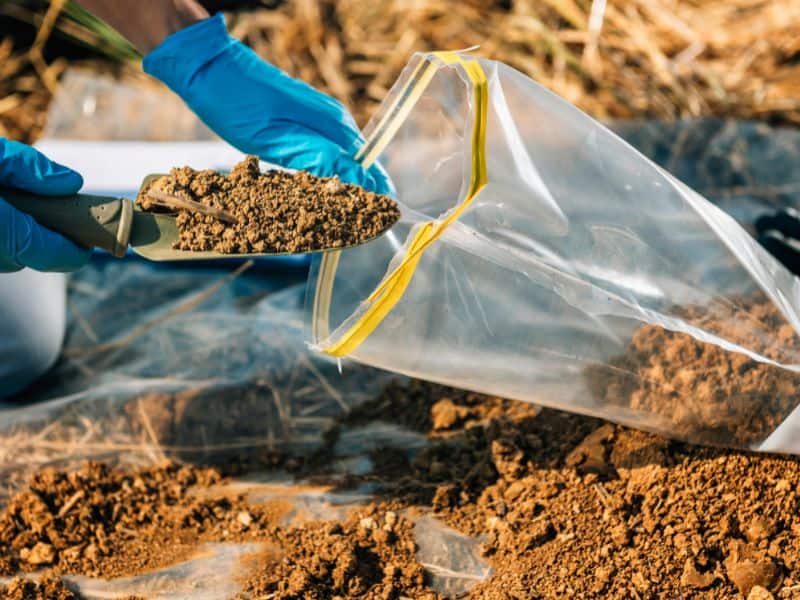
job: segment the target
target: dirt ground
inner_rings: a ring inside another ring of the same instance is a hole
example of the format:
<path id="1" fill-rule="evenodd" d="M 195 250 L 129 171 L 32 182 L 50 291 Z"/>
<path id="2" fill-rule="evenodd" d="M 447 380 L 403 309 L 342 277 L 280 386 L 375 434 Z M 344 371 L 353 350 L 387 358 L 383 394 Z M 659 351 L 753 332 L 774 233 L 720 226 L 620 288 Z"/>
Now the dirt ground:
<path id="1" fill-rule="evenodd" d="M 352 412 L 328 436 L 328 449 L 334 445 L 341 430 L 379 421 L 395 423 L 425 435 L 429 444 L 415 456 L 396 446 L 377 449 L 372 456 L 374 468 L 366 474 L 332 479 L 327 449 L 292 469 L 298 479 L 325 482 L 343 491 L 368 483 L 377 488 L 377 496 L 336 521 L 314 520 L 288 525 L 282 520 L 289 508 L 284 498 L 257 503 L 224 488 L 225 478 L 214 468 L 172 463 L 132 472 L 93 463 L 76 472 L 43 471 L 8 504 L 0 517 L 3 574 L 12 575 L 40 570 L 112 577 L 151 571 L 190 557 L 202 541 L 259 541 L 268 547 L 246 561 L 240 598 L 437 598 L 417 557 L 410 515 L 430 513 L 461 532 L 481 540 L 481 552 L 494 571 L 468 594 L 474 598 L 734 598 L 795 598 L 800 591 L 800 460 L 693 446 L 583 417 L 418 382 L 390 385 L 381 396 Z M 34 590 L 34 598 L 52 597 Z"/>

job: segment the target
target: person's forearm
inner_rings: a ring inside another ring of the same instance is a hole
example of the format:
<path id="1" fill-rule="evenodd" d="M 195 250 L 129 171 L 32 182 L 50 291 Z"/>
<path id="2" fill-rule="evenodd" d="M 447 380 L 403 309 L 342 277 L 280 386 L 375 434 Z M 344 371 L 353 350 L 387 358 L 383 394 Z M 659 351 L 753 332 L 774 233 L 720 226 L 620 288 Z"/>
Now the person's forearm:
<path id="1" fill-rule="evenodd" d="M 113 27 L 125 37 L 144 55 L 148 53 L 161 43 L 169 35 L 209 16 L 208 12 L 195 0 L 103 0 L 76 0 L 79 4 Z"/>

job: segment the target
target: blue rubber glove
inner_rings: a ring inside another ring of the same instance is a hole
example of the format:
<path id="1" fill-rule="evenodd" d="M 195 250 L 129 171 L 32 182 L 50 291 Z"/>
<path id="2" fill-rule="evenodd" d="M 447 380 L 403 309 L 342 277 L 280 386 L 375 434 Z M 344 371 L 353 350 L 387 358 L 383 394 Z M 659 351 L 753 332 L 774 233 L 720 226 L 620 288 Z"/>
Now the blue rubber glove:
<path id="1" fill-rule="evenodd" d="M 88 261 L 91 250 L 80 247 L 58 234 L 37 224 L 33 218 L 9 205 L 0 195 L 0 272 L 12 272 L 28 267 L 41 271 L 53 271 L 64 272 L 76 270 Z M 42 154 L 31 147 L 21 143 L 0 138 L 0 185 L 39 194 L 56 196 L 76 193 L 83 185 L 82 177 L 77 173 L 48 159 Z"/>
<path id="2" fill-rule="evenodd" d="M 143 59 L 144 71 L 163 81 L 217 134 L 242 152 L 259 156 L 262 160 L 288 168 L 305 170 L 320 176 L 338 175 L 342 180 L 359 185 L 380 193 L 392 193 L 392 187 L 388 177 L 377 164 L 366 170 L 352 158 L 364 142 L 352 117 L 340 103 L 260 59 L 252 50 L 228 35 L 222 14 L 218 14 L 171 35 Z"/>

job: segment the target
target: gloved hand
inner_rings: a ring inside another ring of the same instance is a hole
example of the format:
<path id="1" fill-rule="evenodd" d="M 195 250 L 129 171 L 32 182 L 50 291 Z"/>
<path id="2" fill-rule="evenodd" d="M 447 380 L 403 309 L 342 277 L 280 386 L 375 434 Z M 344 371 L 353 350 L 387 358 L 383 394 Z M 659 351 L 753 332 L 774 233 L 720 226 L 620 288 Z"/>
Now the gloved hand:
<path id="1" fill-rule="evenodd" d="M 9 205 L 0 195 L 0 272 L 12 272 L 28 267 L 41 271 L 54 271 L 65 272 L 78 269 L 89 260 L 90 250 L 78 246 L 60 235 L 37 224 L 33 218 Z M 77 192 L 83 185 L 82 177 L 70 169 L 51 161 L 38 151 L 24 144 L 0 138 L 0 188 L 4 186 L 43 195 L 69 195 Z"/>
<path id="2" fill-rule="evenodd" d="M 758 218 L 755 223 L 755 227 L 759 243 L 781 262 L 784 266 L 796 275 L 800 275 L 800 214 L 791 208 L 787 208 L 769 215 L 765 215 Z"/>
<path id="3" fill-rule="evenodd" d="M 380 193 L 392 193 L 390 180 L 377 164 L 366 170 L 352 158 L 364 142 L 352 117 L 340 103 L 260 59 L 252 50 L 228 35 L 223 17 L 219 14 L 172 34 L 143 59 L 144 70 L 167 84 L 212 130 L 241 151 L 259 156 L 262 160 L 288 168 L 305 170 L 320 176 L 338 175 L 342 180 L 359 185 Z"/>

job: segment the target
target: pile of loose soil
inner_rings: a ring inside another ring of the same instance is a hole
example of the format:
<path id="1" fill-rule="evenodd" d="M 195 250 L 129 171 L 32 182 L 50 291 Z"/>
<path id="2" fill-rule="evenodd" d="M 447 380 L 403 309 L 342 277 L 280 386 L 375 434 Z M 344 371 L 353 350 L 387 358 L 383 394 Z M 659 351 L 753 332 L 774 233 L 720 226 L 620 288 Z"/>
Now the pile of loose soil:
<path id="1" fill-rule="evenodd" d="M 27 488 L 12 498 L 0 516 L 0 573 L 8 575 L 44 568 L 54 568 L 63 572 L 106 577 L 126 576 L 168 564 L 190 553 L 194 537 L 184 535 L 180 524 L 205 508 L 204 504 L 187 496 L 188 490 L 194 486 L 207 487 L 219 482 L 220 476 L 216 471 L 172 464 L 131 472 L 113 469 L 101 463 L 89 463 L 79 470 L 67 473 L 46 468 L 32 478 Z"/>
<path id="2" fill-rule="evenodd" d="M 353 513 L 341 523 L 333 522 L 314 523 L 282 532 L 280 545 L 288 550 L 282 558 L 270 551 L 264 556 L 254 574 L 245 583 L 241 598 L 300 598 L 314 600 L 332 598 L 357 598 L 378 599 L 406 597 L 434 600 L 439 597 L 427 587 L 425 572 L 415 558 L 416 547 L 409 522 L 382 504 L 373 504 Z"/>
<path id="3" fill-rule="evenodd" d="M 800 374 L 763 362 L 758 362 L 744 354 L 726 350 L 716 345 L 700 341 L 688 334 L 670 331 L 656 325 L 644 325 L 635 332 L 626 352 L 612 359 L 608 366 L 591 366 L 584 373 L 589 389 L 599 402 L 623 406 L 665 418 L 664 427 L 683 439 L 709 444 L 748 446 L 763 441 L 788 415 L 797 405 L 800 392 Z M 690 308 L 682 310 L 680 315 L 687 321 L 724 339 L 755 351 L 776 362 L 795 363 L 800 355 L 800 337 L 770 301 L 760 299 L 745 301 L 741 306 L 747 316 L 743 321 L 740 313 L 732 319 L 726 311 L 718 314 L 708 309 Z"/>
<path id="4" fill-rule="evenodd" d="M 292 505 L 281 500 L 249 505 L 241 495 L 229 495 L 219 486 L 224 480 L 216 470 L 172 463 L 139 470 L 113 469 L 101 463 L 88 463 L 79 471 L 63 472 L 47 469 L 33 477 L 27 488 L 12 498 L 0 516 L 0 576 L 50 569 L 41 583 L 16 579 L 3 590 L 2 598 L 79 598 L 54 576 L 60 573 L 114 578 L 151 572 L 196 556 L 204 542 L 265 542 L 269 549 L 261 556 L 253 557 L 252 574 L 244 579 L 242 597 L 299 598 L 393 598 L 406 595 L 436 599 L 436 595 L 427 587 L 424 571 L 416 561 L 411 522 L 380 502 L 353 510 L 343 523 L 317 521 L 289 527 L 279 524 Z"/>
<path id="5" fill-rule="evenodd" d="M 402 401 L 395 406 L 385 401 L 365 408 L 368 418 L 400 419 L 428 434 L 433 444 L 410 461 L 395 461 L 382 473 L 371 473 L 386 485 L 386 495 L 416 505 L 430 505 L 448 524 L 470 535 L 484 537 L 483 551 L 495 570 L 493 576 L 470 592 L 474 598 L 737 598 L 795 598 L 800 592 L 800 460 L 793 458 L 693 446 L 581 416 L 416 382 L 390 390 L 389 398 Z"/>
<path id="6" fill-rule="evenodd" d="M 130 471 L 93 463 L 73 472 L 43 471 L 9 502 L 0 516 L 1 573 L 11 575 L 40 570 L 111 577 L 151 571 L 187 558 L 204 541 L 264 542 L 269 550 L 246 561 L 240 598 L 363 598 L 436 597 L 417 558 L 411 523 L 405 510 L 429 511 L 454 528 L 482 540 L 482 551 L 494 572 L 468 594 L 475 598 L 747 598 L 751 600 L 798 597 L 800 586 L 800 459 L 694 446 L 589 418 L 414 381 L 390 385 L 383 394 L 342 419 L 341 426 L 327 437 L 331 449 L 340 430 L 378 421 L 397 423 L 426 435 L 430 444 L 415 454 L 390 443 L 373 453 L 374 471 L 335 482 L 342 487 L 369 482 L 380 491 L 374 501 L 354 509 L 340 521 L 282 522 L 290 509 L 286 500 L 255 504 L 224 491 L 224 478 L 213 468 L 174 464 Z M 309 461 L 298 475 L 324 478 L 326 465 Z"/>
<path id="7" fill-rule="evenodd" d="M 228 176 L 212 170 L 196 171 L 188 167 L 173 169 L 169 175 L 158 179 L 141 191 L 137 200 L 143 210 L 164 210 L 147 196 L 149 189 L 156 189 L 171 195 L 196 201 L 228 212 L 237 219 L 235 223 L 229 223 L 212 216 L 181 209 L 176 218 L 179 235 L 174 247 L 181 250 L 198 251 L 214 251 L 227 254 L 276 253 L 296 253 L 351 246 L 370 240 L 392 226 L 400 217 L 396 203 L 389 198 L 341 181 L 337 178 L 320 178 L 305 172 L 288 173 L 276 170 L 260 173 L 258 157 L 250 156 L 236 166 Z"/>

